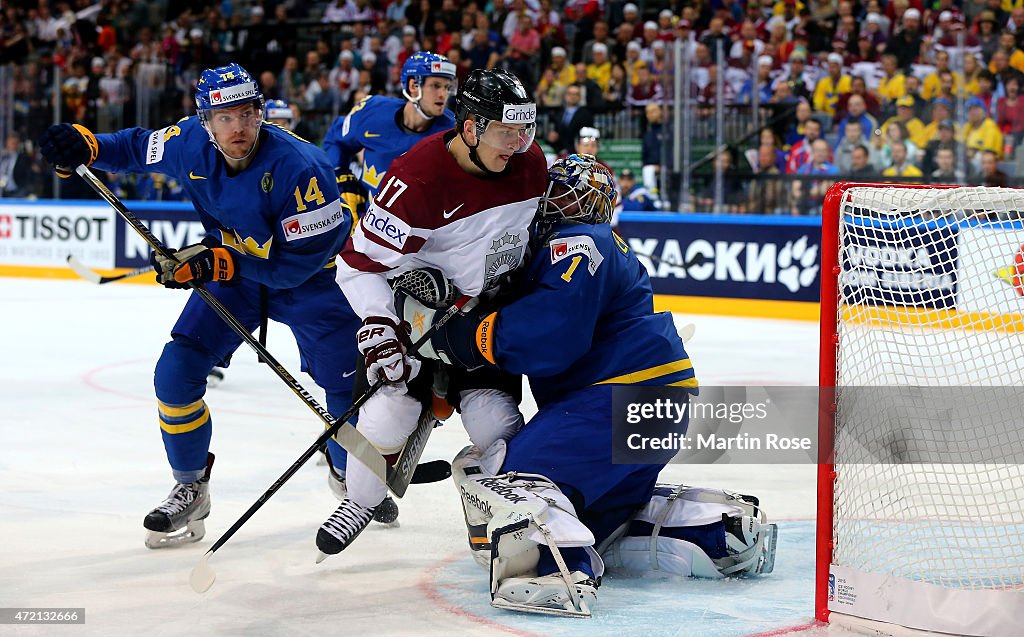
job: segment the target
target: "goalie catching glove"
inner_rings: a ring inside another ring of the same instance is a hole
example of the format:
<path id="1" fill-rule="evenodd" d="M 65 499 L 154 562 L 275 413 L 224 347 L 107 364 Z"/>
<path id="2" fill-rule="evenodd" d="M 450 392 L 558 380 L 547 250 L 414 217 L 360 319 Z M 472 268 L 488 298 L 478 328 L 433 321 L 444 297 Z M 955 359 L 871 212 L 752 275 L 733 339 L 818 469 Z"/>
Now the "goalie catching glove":
<path id="1" fill-rule="evenodd" d="M 73 174 L 78 165 L 90 166 L 98 157 L 99 149 L 98 142 L 94 134 L 87 128 L 78 124 L 63 123 L 50 126 L 43 134 L 39 141 L 40 150 L 45 159 L 54 166 L 55 172 L 62 178 L 66 178 Z"/>
<path id="2" fill-rule="evenodd" d="M 221 283 L 227 283 L 237 278 L 239 273 L 238 265 L 228 249 L 212 238 L 207 237 L 202 243 L 171 251 L 172 258 L 168 258 L 156 252 L 152 252 L 150 261 L 157 274 L 157 281 L 165 287 L 171 289 L 187 289 L 191 283 L 199 285 L 214 281 Z"/>

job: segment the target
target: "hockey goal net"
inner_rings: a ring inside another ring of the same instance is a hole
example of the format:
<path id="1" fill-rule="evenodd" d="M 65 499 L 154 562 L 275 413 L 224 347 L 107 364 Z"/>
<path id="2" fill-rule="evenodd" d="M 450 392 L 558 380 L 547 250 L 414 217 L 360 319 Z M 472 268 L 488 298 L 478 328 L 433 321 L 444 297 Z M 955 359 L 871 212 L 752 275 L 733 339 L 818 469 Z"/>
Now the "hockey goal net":
<path id="1" fill-rule="evenodd" d="M 817 617 L 834 623 L 871 621 L 873 634 L 905 634 L 924 631 L 962 635 L 1024 635 L 1024 211 L 1024 190 L 975 187 L 931 187 L 840 183 L 828 191 L 823 212 L 820 376 L 821 385 L 819 490 L 816 593 Z"/>

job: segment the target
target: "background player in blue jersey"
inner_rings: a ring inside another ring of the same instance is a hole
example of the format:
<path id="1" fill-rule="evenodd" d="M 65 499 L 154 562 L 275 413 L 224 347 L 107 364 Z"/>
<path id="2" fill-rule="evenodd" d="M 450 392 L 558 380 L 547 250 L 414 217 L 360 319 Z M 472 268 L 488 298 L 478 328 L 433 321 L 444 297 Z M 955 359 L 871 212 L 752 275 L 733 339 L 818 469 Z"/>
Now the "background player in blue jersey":
<path id="1" fill-rule="evenodd" d="M 360 181 L 369 191 L 371 198 L 376 194 L 382 177 L 394 159 L 403 154 L 422 139 L 432 134 L 453 129 L 455 124 L 454 114 L 446 108 L 446 103 L 453 91 L 456 75 L 456 66 L 441 55 L 421 51 L 410 56 L 403 65 L 400 78 L 404 99 L 389 96 L 371 95 L 360 101 L 347 116 L 337 118 L 326 133 L 322 146 L 339 174 L 351 172 L 349 166 L 356 154 L 363 149 Z"/>
<path id="2" fill-rule="evenodd" d="M 323 151 L 280 127 L 264 124 L 264 102 L 256 82 L 240 65 L 232 64 L 202 72 L 196 91 L 197 115 L 156 131 L 133 128 L 96 136 L 80 125 L 60 124 L 47 129 L 40 142 L 42 152 L 61 175 L 69 175 L 79 163 L 114 172 L 159 172 L 182 181 L 207 232 L 203 242 L 174 251 L 177 262 L 154 255 L 158 281 L 168 288 L 185 288 L 190 283 L 204 284 L 247 328 L 254 329 L 260 322 L 260 288 L 267 288 L 267 315 L 291 328 L 299 348 L 302 366 L 326 392 L 328 410 L 337 416 L 349 407 L 357 350 L 352 336 L 360 323 L 334 281 L 334 258 L 348 237 L 353 219 L 339 198 L 334 172 Z M 209 452 L 213 421 L 203 398 L 210 369 L 226 361 L 242 341 L 195 293 L 186 304 L 156 365 L 155 384 L 161 433 L 176 484 L 168 498 L 145 517 L 146 545 L 155 548 L 201 539 L 210 506 L 208 483 L 213 457 Z"/>
<path id="3" fill-rule="evenodd" d="M 697 387 L 695 373 L 669 313 L 655 313 L 649 275 L 628 247 L 609 227 L 614 200 L 613 175 L 592 156 L 571 155 L 550 167 L 550 186 L 540 205 L 538 240 L 518 299 L 485 316 L 457 316 L 432 337 L 433 351 L 467 368 L 494 368 L 527 375 L 540 411 L 508 442 L 499 440 L 486 450 L 467 448 L 452 465 L 461 495 L 475 558 L 492 569 L 492 596 L 497 606 L 533 612 L 588 615 L 605 565 L 596 549 L 651 501 L 662 464 L 612 464 L 612 389 L 617 385 L 676 386 L 683 402 Z M 716 545 L 726 546 L 726 529 L 719 513 L 716 525 L 686 535 L 708 546 L 709 556 L 737 563 Z M 525 533 L 505 533 L 496 548 L 491 543 L 493 530 L 526 519 L 545 525 L 546 533 L 527 525 Z M 740 521 L 751 521 L 753 510 L 729 503 L 720 509 Z M 428 311 L 405 302 L 406 313 Z"/>

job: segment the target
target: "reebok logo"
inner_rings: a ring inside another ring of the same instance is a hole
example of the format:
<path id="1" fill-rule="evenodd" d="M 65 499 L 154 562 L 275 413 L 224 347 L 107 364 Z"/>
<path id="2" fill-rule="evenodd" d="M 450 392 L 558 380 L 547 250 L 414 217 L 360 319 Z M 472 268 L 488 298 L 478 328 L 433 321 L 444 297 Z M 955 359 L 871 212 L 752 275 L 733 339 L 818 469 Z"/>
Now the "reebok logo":
<path id="1" fill-rule="evenodd" d="M 511 503 L 518 504 L 526 502 L 527 498 L 516 494 L 519 489 L 498 478 L 492 477 L 479 480 L 478 484 L 482 486 Z"/>
<path id="2" fill-rule="evenodd" d="M 489 518 L 493 517 L 493 515 L 490 503 L 476 495 L 468 492 L 465 487 L 460 485 L 460 491 L 464 501 L 472 506 Z"/>
<path id="3" fill-rule="evenodd" d="M 374 206 L 359 220 L 365 232 L 369 232 L 379 237 L 398 249 L 402 249 L 405 245 L 411 232 L 411 227 L 403 221 L 384 211 Z"/>

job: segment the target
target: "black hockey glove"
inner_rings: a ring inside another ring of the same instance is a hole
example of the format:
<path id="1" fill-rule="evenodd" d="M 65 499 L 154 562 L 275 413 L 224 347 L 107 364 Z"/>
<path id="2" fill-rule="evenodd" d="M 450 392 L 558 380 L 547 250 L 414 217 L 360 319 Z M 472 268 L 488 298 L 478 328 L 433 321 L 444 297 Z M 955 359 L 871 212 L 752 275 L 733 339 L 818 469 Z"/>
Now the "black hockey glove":
<path id="1" fill-rule="evenodd" d="M 151 253 L 150 262 L 157 274 L 157 281 L 167 289 L 182 289 L 190 287 L 190 283 L 203 284 L 213 281 L 225 284 L 237 279 L 239 272 L 239 267 L 230 251 L 211 237 L 206 237 L 202 243 L 189 246 L 171 252 L 175 259 L 169 259 L 155 252 Z"/>
<path id="2" fill-rule="evenodd" d="M 365 211 L 369 197 L 368 191 L 359 179 L 354 175 L 350 173 L 341 173 L 336 175 L 336 181 L 339 191 L 342 205 L 350 210 L 354 224 L 361 217 Z"/>
<path id="3" fill-rule="evenodd" d="M 54 166 L 55 172 L 62 178 L 66 178 L 73 174 L 78 165 L 90 165 L 97 159 L 99 150 L 98 142 L 94 134 L 85 127 L 78 124 L 64 123 L 50 126 L 39 139 L 40 150 L 45 159 Z"/>

